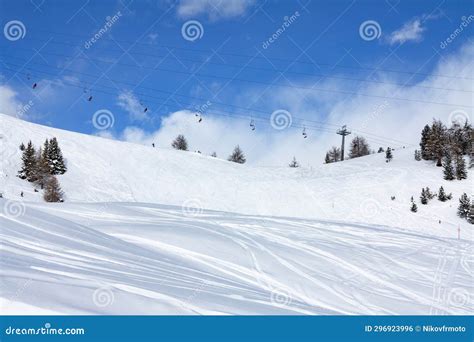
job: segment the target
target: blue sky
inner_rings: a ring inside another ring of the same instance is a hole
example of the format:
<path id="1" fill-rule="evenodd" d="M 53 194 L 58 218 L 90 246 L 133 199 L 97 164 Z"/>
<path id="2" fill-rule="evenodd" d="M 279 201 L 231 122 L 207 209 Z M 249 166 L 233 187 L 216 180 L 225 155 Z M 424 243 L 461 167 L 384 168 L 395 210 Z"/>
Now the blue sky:
<path id="1" fill-rule="evenodd" d="M 4 33 L 0 40 L 0 69 L 3 98 L 1 112 L 59 128 L 144 143 L 158 140 L 158 145 L 167 146 L 169 137 L 181 130 L 194 138 L 194 147 L 210 153 L 213 145 L 231 146 L 240 143 L 255 151 L 255 158 L 271 164 L 273 160 L 262 157 L 265 153 L 254 146 L 279 140 L 278 162 L 304 149 L 297 145 L 282 151 L 281 140 L 300 138 L 303 128 L 313 133 L 306 144 L 321 145 L 321 140 L 311 139 L 333 133 L 338 125 L 351 124 L 354 129 L 371 134 L 373 145 L 392 143 L 413 142 L 411 129 L 405 136 L 383 131 L 384 122 L 372 126 L 370 115 L 380 107 L 389 122 L 388 107 L 411 111 L 429 108 L 426 117 L 444 117 L 457 110 L 472 115 L 472 82 L 466 82 L 466 73 L 472 78 L 469 65 L 461 65 L 467 48 L 472 46 L 472 1 L 227 1 L 213 0 L 191 1 L 86 1 L 21 0 L 0 2 L 0 11 Z M 288 111 L 293 125 L 286 130 L 272 129 L 271 114 L 278 110 Z M 113 114 L 113 125 L 106 130 L 97 129 L 92 116 L 101 109 Z M 19 21 L 20 38 L 5 30 Z M 361 116 L 351 109 L 369 103 L 373 110 L 360 109 Z M 338 141 L 338 137 L 332 134 L 321 150 Z M 204 120 L 200 124 L 195 116 L 182 110 L 198 111 Z M 256 123 L 258 133 L 247 132 L 252 119 Z M 191 25 L 191 35 L 184 33 L 183 25 Z M 449 43 L 445 40 L 466 23 Z M 439 87 L 446 99 L 432 91 Z M 199 35 L 192 36 L 193 24 Z M 247 134 L 260 134 L 256 140 Z M 238 127 L 247 131 L 237 135 Z M 457 97 L 460 88 L 464 97 Z M 311 152 L 302 152 L 303 159 Z"/>

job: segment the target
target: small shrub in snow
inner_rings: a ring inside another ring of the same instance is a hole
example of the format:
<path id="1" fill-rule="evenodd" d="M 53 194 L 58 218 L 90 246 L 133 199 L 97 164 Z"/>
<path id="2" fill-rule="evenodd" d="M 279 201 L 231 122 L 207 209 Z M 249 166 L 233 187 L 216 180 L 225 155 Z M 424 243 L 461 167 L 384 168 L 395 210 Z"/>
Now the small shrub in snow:
<path id="1" fill-rule="evenodd" d="M 187 141 L 184 136 L 184 135 L 179 134 L 172 143 L 171 145 L 174 149 L 186 151 L 188 150 L 188 145 Z"/>
<path id="2" fill-rule="evenodd" d="M 389 146 L 386 151 L 385 159 L 386 157 L 386 162 L 390 162 L 393 158 L 392 150 Z"/>
<path id="3" fill-rule="evenodd" d="M 228 157 L 228 160 L 234 162 L 242 164 L 244 164 L 246 161 L 245 155 L 244 155 L 242 150 L 240 148 L 238 144 L 234 149 L 233 153 Z"/>
<path id="4" fill-rule="evenodd" d="M 288 165 L 292 168 L 298 168 L 300 166 L 295 157 L 293 157 L 293 159 L 291 163 Z"/>
<path id="5" fill-rule="evenodd" d="M 445 192 L 443 187 L 441 186 L 438 193 L 438 200 L 444 202 L 451 199 L 452 198 L 452 194 L 451 193 L 447 195 Z"/>
<path id="6" fill-rule="evenodd" d="M 416 203 L 414 202 L 413 195 L 411 198 L 411 206 L 410 210 L 413 212 L 417 212 L 418 209 Z"/>
<path id="7" fill-rule="evenodd" d="M 428 204 L 429 197 L 425 189 L 426 188 L 422 188 L 421 194 L 420 198 L 421 204 L 425 205 Z"/>

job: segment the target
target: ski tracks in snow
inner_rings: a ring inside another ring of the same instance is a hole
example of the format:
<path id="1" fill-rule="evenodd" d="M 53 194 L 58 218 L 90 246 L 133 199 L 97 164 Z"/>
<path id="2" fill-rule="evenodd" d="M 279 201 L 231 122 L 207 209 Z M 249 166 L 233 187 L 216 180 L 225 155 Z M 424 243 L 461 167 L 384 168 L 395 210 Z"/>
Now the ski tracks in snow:
<path id="1" fill-rule="evenodd" d="M 1 296 L 8 302 L 16 302 L 67 313 L 218 314 L 463 314 L 471 312 L 473 303 L 472 266 L 472 243 L 405 232 L 395 228 L 301 219 L 250 216 L 205 210 L 196 216 L 188 216 L 178 207 L 135 203 L 64 204 L 53 207 L 42 204 L 29 204 L 24 216 L 17 218 L 2 217 L 2 269 L 4 283 Z M 17 292 L 25 278 L 41 293 L 41 299 Z M 110 306 L 99 306 L 91 299 L 99 289 L 115 299 Z"/>

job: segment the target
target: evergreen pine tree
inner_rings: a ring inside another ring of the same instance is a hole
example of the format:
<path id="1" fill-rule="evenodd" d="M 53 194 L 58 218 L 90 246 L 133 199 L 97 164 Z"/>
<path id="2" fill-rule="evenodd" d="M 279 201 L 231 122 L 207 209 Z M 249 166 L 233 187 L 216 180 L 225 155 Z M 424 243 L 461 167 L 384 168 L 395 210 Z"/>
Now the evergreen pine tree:
<path id="1" fill-rule="evenodd" d="M 446 133 L 446 128 L 443 123 L 439 120 L 434 120 L 432 124 L 431 129 L 427 143 L 425 148 L 428 149 L 432 159 L 436 160 L 436 166 L 441 167 L 442 165 L 442 158 L 445 153 Z"/>
<path id="2" fill-rule="evenodd" d="M 238 144 L 234 149 L 232 154 L 228 157 L 228 160 L 234 162 L 242 164 L 246 162 L 246 159 L 242 151 L 239 146 Z"/>
<path id="3" fill-rule="evenodd" d="M 474 129 L 470 123 L 466 120 L 463 128 L 462 139 L 462 155 L 469 154 L 471 147 L 472 141 L 474 138 Z"/>
<path id="4" fill-rule="evenodd" d="M 443 174 L 444 172 L 444 179 L 447 180 L 451 180 L 455 179 L 454 171 L 452 163 L 451 153 L 447 152 L 445 157 L 444 160 L 443 165 L 444 169 Z"/>
<path id="5" fill-rule="evenodd" d="M 22 167 L 18 174 L 18 178 L 25 179 L 31 182 L 35 181 L 36 165 L 36 152 L 34 147 L 31 141 L 29 141 L 26 148 L 23 152 L 22 159 Z"/>
<path id="6" fill-rule="evenodd" d="M 44 189 L 44 200 L 47 202 L 62 202 L 64 194 L 61 188 L 57 179 L 54 175 L 52 176 L 50 175 L 47 179 Z"/>
<path id="7" fill-rule="evenodd" d="M 378 153 L 383 153 L 384 151 L 383 147 L 379 147 L 377 154 Z"/>
<path id="8" fill-rule="evenodd" d="M 48 161 L 52 175 L 58 175 L 63 174 L 67 171 L 61 150 L 55 137 L 53 137 L 47 145 L 46 142 L 44 148 L 46 149 L 46 153 L 48 157 Z"/>
<path id="9" fill-rule="evenodd" d="M 426 205 L 428 203 L 428 199 L 429 199 L 425 189 L 426 188 L 422 188 L 422 190 L 420 198 L 421 204 Z"/>
<path id="10" fill-rule="evenodd" d="M 467 177 L 467 172 L 465 163 L 464 158 L 461 154 L 457 154 L 455 158 L 455 165 L 456 167 L 455 172 L 456 178 L 459 180 L 466 179 Z"/>
<path id="11" fill-rule="evenodd" d="M 469 223 L 474 224 L 474 201 L 472 201 L 470 206 L 468 218 L 467 218 Z"/>
<path id="12" fill-rule="evenodd" d="M 428 142 L 431 131 L 431 129 L 429 125 L 425 125 L 421 133 L 421 138 L 420 145 L 422 159 L 429 160 L 431 159 L 431 154 L 428 148 Z"/>
<path id="13" fill-rule="evenodd" d="M 294 156 L 292 162 L 288 165 L 293 168 L 298 168 L 300 166 L 295 157 Z"/>
<path id="14" fill-rule="evenodd" d="M 411 211 L 413 212 L 417 212 L 418 209 L 416 204 L 413 199 L 413 195 L 411 198 Z"/>
<path id="15" fill-rule="evenodd" d="M 185 135 L 179 134 L 172 143 L 171 146 L 176 149 L 179 150 L 187 151 L 188 149 L 188 145 L 187 141 L 184 136 Z"/>
<path id="16" fill-rule="evenodd" d="M 24 151 L 25 150 L 25 146 L 23 142 L 22 142 L 19 147 L 20 151 Z"/>
<path id="17" fill-rule="evenodd" d="M 468 218 L 471 205 L 470 200 L 466 193 L 463 193 L 459 200 L 460 203 L 458 209 L 458 216 L 462 218 Z"/>
<path id="18" fill-rule="evenodd" d="M 429 200 L 433 199 L 435 196 L 435 194 L 430 191 L 429 187 L 426 187 L 425 192 L 428 199 Z"/>
<path id="19" fill-rule="evenodd" d="M 389 146 L 386 151 L 386 155 L 385 157 L 387 162 L 390 162 L 393 158 L 392 150 Z"/>
<path id="20" fill-rule="evenodd" d="M 438 200 L 444 202 L 448 200 L 449 199 L 445 192 L 443 187 L 441 186 L 438 193 Z"/>
<path id="21" fill-rule="evenodd" d="M 471 128 L 470 132 L 469 130 L 468 143 L 468 151 L 470 163 L 469 161 L 469 167 L 470 169 L 474 167 L 474 129 Z"/>

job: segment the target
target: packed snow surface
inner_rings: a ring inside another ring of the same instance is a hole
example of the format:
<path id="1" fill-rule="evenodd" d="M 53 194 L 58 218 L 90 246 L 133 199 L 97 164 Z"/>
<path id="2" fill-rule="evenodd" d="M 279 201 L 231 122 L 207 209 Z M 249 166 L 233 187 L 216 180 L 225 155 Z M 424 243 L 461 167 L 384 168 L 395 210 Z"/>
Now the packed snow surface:
<path id="1" fill-rule="evenodd" d="M 472 171 L 466 181 L 443 181 L 441 169 L 426 161 L 414 161 L 412 149 L 396 149 L 392 163 L 386 163 L 383 153 L 338 163 L 310 168 L 264 167 L 241 165 L 194 153 L 160 149 L 59 130 L 0 115 L 0 150 L 1 156 L 0 185 L 2 214 L 0 218 L 1 254 L 0 262 L 1 282 L 0 303 L 3 313 L 32 314 L 428 314 L 465 314 L 473 311 L 473 226 L 456 216 L 459 195 L 472 192 Z M 15 177 L 21 165 L 19 144 L 31 139 L 37 147 L 50 137 L 57 137 L 68 166 L 68 172 L 58 178 L 66 194 L 66 203 L 46 204 L 30 183 Z M 422 186 L 435 191 L 442 185 L 454 200 L 442 203 L 435 199 L 425 206 L 418 203 L 418 213 L 410 212 L 410 196 L 418 200 Z"/>
<path id="2" fill-rule="evenodd" d="M 26 206 L 23 214 L 15 218 L 0 218 L 3 243 L 1 270 L 3 279 L 2 296 L 12 302 L 3 304 L 6 312 L 14 311 L 18 302 L 60 313 L 75 314 L 420 314 L 466 314 L 472 312 L 472 290 L 473 244 L 468 241 L 433 237 L 410 233 L 387 227 L 302 219 L 253 216 L 211 211 L 196 212 L 190 217 L 178 207 L 141 203 L 63 204 L 56 207 L 38 203 Z"/>

